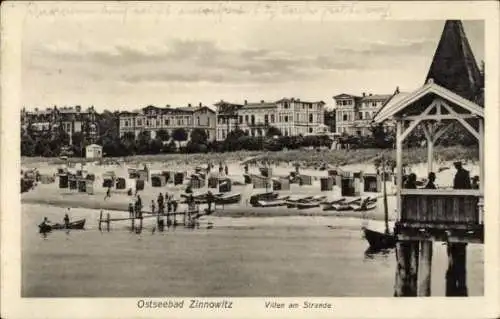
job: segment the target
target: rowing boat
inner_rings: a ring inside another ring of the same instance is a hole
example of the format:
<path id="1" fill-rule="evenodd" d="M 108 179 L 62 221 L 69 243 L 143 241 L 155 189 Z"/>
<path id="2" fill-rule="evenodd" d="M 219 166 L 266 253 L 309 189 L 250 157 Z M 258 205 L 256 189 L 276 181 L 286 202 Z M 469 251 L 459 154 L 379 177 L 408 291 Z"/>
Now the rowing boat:
<path id="1" fill-rule="evenodd" d="M 82 219 L 75 221 L 71 222 L 67 225 L 58 223 L 52 224 L 43 223 L 39 225 L 39 227 L 40 233 L 44 233 L 49 232 L 53 230 L 77 229 L 84 229 L 86 219 Z"/>

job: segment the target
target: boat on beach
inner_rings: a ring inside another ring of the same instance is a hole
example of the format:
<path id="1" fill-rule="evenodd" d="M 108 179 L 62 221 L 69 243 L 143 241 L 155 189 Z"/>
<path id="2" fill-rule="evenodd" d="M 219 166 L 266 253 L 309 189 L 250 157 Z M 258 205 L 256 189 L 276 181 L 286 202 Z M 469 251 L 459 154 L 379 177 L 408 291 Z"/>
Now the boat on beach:
<path id="1" fill-rule="evenodd" d="M 362 205 L 351 205 L 351 207 L 353 210 L 354 211 L 370 211 L 376 208 L 378 206 L 374 203 L 369 203 L 364 206 Z"/>
<path id="2" fill-rule="evenodd" d="M 39 229 L 40 233 L 44 233 L 49 232 L 53 230 L 57 230 L 76 229 L 80 229 L 78 230 L 84 229 L 86 219 L 80 219 L 82 220 L 78 220 L 71 222 L 67 225 L 58 223 L 52 224 L 43 223 L 39 225 Z"/>
<path id="3" fill-rule="evenodd" d="M 377 231 L 371 230 L 363 226 L 364 237 L 368 242 L 371 249 L 376 250 L 380 250 L 385 249 L 394 248 L 396 244 L 396 237 L 392 234 L 388 232 L 383 233 Z"/>
<path id="4" fill-rule="evenodd" d="M 288 208 L 296 208 L 299 203 L 306 203 L 312 200 L 314 196 L 303 196 L 301 197 L 290 197 L 286 202 Z"/>
<path id="5" fill-rule="evenodd" d="M 275 192 L 264 192 L 266 193 L 261 193 L 252 195 L 249 200 L 249 203 L 253 206 L 260 206 L 259 201 L 270 201 L 275 200 L 278 198 L 279 194 Z"/>
<path id="6" fill-rule="evenodd" d="M 234 204 L 239 203 L 241 200 L 241 194 L 239 193 L 235 193 L 231 194 L 225 194 L 218 196 L 215 197 L 215 204 L 223 204 L 221 205 Z"/>

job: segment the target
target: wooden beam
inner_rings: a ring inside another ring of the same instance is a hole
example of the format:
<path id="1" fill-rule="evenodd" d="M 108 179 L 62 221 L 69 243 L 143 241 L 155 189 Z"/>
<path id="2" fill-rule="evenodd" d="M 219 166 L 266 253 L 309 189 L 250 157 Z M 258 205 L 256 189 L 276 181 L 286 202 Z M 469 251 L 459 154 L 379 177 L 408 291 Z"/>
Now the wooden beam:
<path id="1" fill-rule="evenodd" d="M 449 123 L 449 124 L 444 127 L 443 127 L 436 132 L 433 137 L 433 143 L 436 143 L 439 138 L 451 127 L 453 123 Z"/>
<path id="2" fill-rule="evenodd" d="M 455 119 L 463 125 L 479 142 L 480 137 L 478 132 L 468 123 L 465 120 L 465 119 L 459 117 L 457 113 L 447 104 L 443 102 L 442 101 L 442 105 L 449 111 L 450 115 L 454 115 L 455 116 L 454 119 Z"/>
<path id="3" fill-rule="evenodd" d="M 401 135 L 401 140 L 404 141 L 411 131 L 413 131 L 418 124 L 423 120 L 423 117 L 427 116 L 434 107 L 438 104 L 438 100 L 434 100 L 419 116 L 416 116 L 416 118 L 405 131 Z M 405 116 L 405 120 L 409 119 Z"/>
<path id="4" fill-rule="evenodd" d="M 463 297 L 468 295 L 466 280 L 466 251 L 467 243 L 448 243 L 447 251 L 448 253 L 448 268 L 446 274 L 446 296 L 452 296 Z"/>
<path id="5" fill-rule="evenodd" d="M 478 118 L 480 117 L 474 114 L 459 114 L 457 113 L 456 115 L 444 114 L 427 115 L 423 116 L 418 115 L 412 116 L 407 116 L 406 115 L 405 120 L 419 120 L 417 119 L 426 120 L 434 120 L 438 121 L 443 120 L 453 120 L 458 118 L 467 119 L 474 118 Z"/>

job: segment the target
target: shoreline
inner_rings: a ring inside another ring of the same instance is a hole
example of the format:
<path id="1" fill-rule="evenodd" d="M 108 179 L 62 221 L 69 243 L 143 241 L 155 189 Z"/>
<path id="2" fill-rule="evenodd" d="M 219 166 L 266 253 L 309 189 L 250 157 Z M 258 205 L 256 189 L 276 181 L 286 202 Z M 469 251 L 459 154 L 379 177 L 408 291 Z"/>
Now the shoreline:
<path id="1" fill-rule="evenodd" d="M 295 217 L 299 216 L 308 217 L 336 217 L 355 218 L 368 220 L 383 221 L 383 217 L 373 211 L 371 212 L 343 211 L 324 211 L 319 208 L 302 210 L 296 209 L 290 209 L 285 206 L 279 207 L 241 207 L 241 205 L 236 205 L 232 206 L 225 206 L 224 208 L 216 207 L 215 211 L 211 214 L 205 216 L 237 218 L 256 218 L 279 217 Z M 96 210 L 104 210 L 117 212 L 128 213 L 128 205 L 125 203 L 115 203 L 111 202 L 105 203 L 101 203 L 74 201 L 63 199 L 55 199 L 29 198 L 21 200 L 22 204 L 28 204 L 49 206 L 61 208 L 78 208 Z M 142 211 L 146 214 L 151 214 L 151 211 L 146 209 Z M 389 221 L 391 222 L 395 220 L 390 216 Z M 206 207 L 200 207 L 201 211 Z M 182 208 L 178 212 L 184 211 Z"/>

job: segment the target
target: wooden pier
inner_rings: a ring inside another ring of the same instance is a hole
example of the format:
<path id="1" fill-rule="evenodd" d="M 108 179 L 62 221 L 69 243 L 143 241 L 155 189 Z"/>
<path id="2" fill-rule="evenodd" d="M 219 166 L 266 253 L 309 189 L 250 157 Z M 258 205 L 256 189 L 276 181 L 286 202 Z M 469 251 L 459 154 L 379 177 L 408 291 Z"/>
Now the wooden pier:
<path id="1" fill-rule="evenodd" d="M 109 232 L 111 229 L 111 223 L 125 221 L 130 221 L 130 230 L 132 231 L 141 232 L 143 228 L 143 219 L 156 218 L 156 226 L 159 231 L 163 231 L 165 226 L 170 227 L 182 226 L 192 228 L 196 225 L 197 219 L 210 213 L 200 213 L 199 209 L 189 211 L 154 214 L 150 212 L 144 212 L 136 216 L 111 218 L 110 213 L 106 213 L 106 218 L 103 218 L 103 213 L 101 210 L 98 222 L 98 227 L 99 231 L 103 231 L 103 225 L 105 226 L 105 230 Z M 178 222 L 177 216 L 183 216 L 182 220 Z"/>
<path id="2" fill-rule="evenodd" d="M 447 21 L 427 77 L 427 83 L 412 93 L 402 95 L 397 88 L 393 96 L 375 116 L 374 121 L 380 123 L 390 119 L 396 121 L 397 203 L 398 215 L 394 230 L 397 266 L 396 270 L 394 296 L 431 296 L 431 273 L 433 253 L 433 242 L 442 242 L 447 244 L 448 266 L 445 278 L 446 286 L 446 296 L 468 296 L 466 261 L 468 243 L 484 243 L 483 199 L 484 189 L 484 108 L 480 95 L 482 85 L 478 69 L 469 47 L 460 21 Z M 410 189 L 403 187 L 403 141 L 419 126 L 422 130 L 426 139 L 428 151 L 428 173 L 433 172 L 434 154 L 434 147 L 439 139 L 451 127 L 453 123 L 459 123 L 478 141 L 479 151 L 479 182 L 478 189 L 473 189 L 467 181 L 469 174 L 457 166 L 461 173 L 455 182 L 454 189 L 447 190 L 430 188 L 419 189 L 414 186 Z M 455 61 L 449 61 L 450 56 L 455 57 Z"/>

